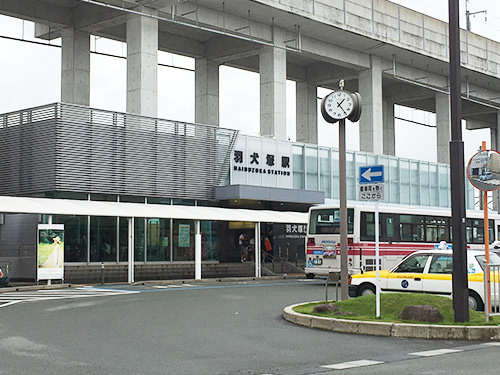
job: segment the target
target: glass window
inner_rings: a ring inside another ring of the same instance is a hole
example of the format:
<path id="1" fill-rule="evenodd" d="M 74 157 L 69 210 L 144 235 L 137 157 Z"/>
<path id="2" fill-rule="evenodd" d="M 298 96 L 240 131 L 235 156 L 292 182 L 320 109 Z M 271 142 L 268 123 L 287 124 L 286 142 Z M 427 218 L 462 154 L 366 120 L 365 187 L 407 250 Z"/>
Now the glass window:
<path id="1" fill-rule="evenodd" d="M 450 242 L 450 232 L 449 230 L 450 226 L 449 222 L 449 218 L 445 217 L 434 217 L 430 216 L 425 218 L 426 226 L 426 241 L 433 243 L 438 243 L 442 241 Z"/>
<path id="2" fill-rule="evenodd" d="M 374 241 L 375 239 L 375 214 L 371 212 L 361 212 L 361 222 L 360 235 L 360 239 L 366 241 Z"/>
<path id="3" fill-rule="evenodd" d="M 400 235 L 401 241 L 414 242 L 424 242 L 424 217 L 416 215 L 400 215 Z"/>
<path id="4" fill-rule="evenodd" d="M 128 261 L 128 219 L 126 218 L 120 217 L 119 219 L 118 217 L 119 223 L 119 261 L 125 262 Z"/>
<path id="5" fill-rule="evenodd" d="M 218 246 L 217 246 L 219 230 L 219 223 L 214 221 L 201 221 L 200 224 L 201 235 L 202 247 L 202 260 L 219 260 Z"/>
<path id="6" fill-rule="evenodd" d="M 498 254 L 490 252 L 489 258 L 490 262 L 490 265 L 500 265 L 500 257 Z M 485 262 L 485 256 L 483 255 L 477 255 L 476 258 L 484 272 L 484 268 L 483 266 Z"/>
<path id="7" fill-rule="evenodd" d="M 429 255 L 412 255 L 407 258 L 400 264 L 397 267 L 393 272 L 401 273 L 404 272 L 418 273 L 422 273 L 429 257 Z"/>
<path id="8" fill-rule="evenodd" d="M 64 224 L 64 262 L 87 262 L 87 232 L 88 216 L 77 216 L 55 215 L 53 217 L 53 222 L 59 224 Z"/>
<path id="9" fill-rule="evenodd" d="M 432 258 L 431 263 L 429 269 L 429 273 L 450 274 L 452 273 L 452 268 L 453 264 L 451 255 L 434 255 Z"/>
<path id="10" fill-rule="evenodd" d="M 173 261 L 194 261 L 194 232 L 195 234 L 194 221 L 192 220 L 187 220 L 177 219 L 173 221 Z"/>
<path id="11" fill-rule="evenodd" d="M 314 209 L 316 210 L 311 210 L 309 226 L 309 234 L 340 234 L 340 209 Z M 348 234 L 353 234 L 354 213 L 354 209 L 347 209 L 348 219 Z"/>
<path id="12" fill-rule="evenodd" d="M 399 241 L 399 231 L 395 230 L 398 228 L 398 222 L 397 222 L 399 215 L 393 214 L 387 214 L 383 213 L 385 214 L 380 214 L 380 237 L 382 241 L 392 242 L 395 241 Z"/>
<path id="13" fill-rule="evenodd" d="M 145 220 L 147 219 L 141 218 L 135 218 L 134 223 L 134 260 L 144 262 L 145 260 Z"/>
<path id="14" fill-rule="evenodd" d="M 117 217 L 91 217 L 90 222 L 90 261 L 94 262 L 117 261 Z"/>
<path id="15" fill-rule="evenodd" d="M 147 261 L 170 261 L 170 219 L 149 218 L 147 221 Z"/>

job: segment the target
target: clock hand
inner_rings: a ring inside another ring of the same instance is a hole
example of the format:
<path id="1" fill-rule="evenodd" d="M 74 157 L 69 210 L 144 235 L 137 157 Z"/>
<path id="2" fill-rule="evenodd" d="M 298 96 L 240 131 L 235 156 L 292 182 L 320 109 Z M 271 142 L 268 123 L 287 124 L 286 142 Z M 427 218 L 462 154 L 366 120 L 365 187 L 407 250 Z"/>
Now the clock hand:
<path id="1" fill-rule="evenodd" d="M 344 99 L 338 103 L 337 104 L 338 107 L 341 107 L 341 104 L 346 100 Z"/>

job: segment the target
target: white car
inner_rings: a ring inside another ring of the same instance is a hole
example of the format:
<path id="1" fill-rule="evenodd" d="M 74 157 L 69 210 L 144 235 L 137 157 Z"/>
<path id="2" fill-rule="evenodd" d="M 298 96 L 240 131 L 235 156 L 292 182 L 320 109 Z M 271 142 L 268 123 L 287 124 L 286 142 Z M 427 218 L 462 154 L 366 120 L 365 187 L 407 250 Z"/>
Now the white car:
<path id="1" fill-rule="evenodd" d="M 484 181 L 491 180 L 493 176 L 492 177 L 492 172 L 488 171 L 489 172 L 485 172 L 479 176 L 479 180 L 482 181 Z"/>
<path id="2" fill-rule="evenodd" d="M 418 251 L 407 256 L 403 260 L 390 270 L 379 271 L 380 287 L 382 292 L 420 292 L 451 296 L 452 292 L 452 266 L 453 262 L 451 249 L 445 250 L 437 250 Z M 474 250 L 467 250 L 467 265 L 469 292 L 469 307 L 474 310 L 484 310 L 483 262 L 485 258 L 484 251 Z M 349 293 L 352 297 L 375 293 L 376 276 L 375 271 L 352 275 L 350 280 Z M 494 253 L 490 253 L 490 264 L 500 264 L 500 257 Z"/>

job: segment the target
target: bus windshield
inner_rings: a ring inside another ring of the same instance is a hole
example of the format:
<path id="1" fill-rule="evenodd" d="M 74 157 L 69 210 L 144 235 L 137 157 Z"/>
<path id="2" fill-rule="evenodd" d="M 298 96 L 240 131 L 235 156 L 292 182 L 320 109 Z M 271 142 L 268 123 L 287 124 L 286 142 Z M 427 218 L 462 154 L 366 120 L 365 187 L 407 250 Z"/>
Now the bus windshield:
<path id="1" fill-rule="evenodd" d="M 310 217 L 308 233 L 311 235 L 318 234 L 340 234 L 340 209 L 332 209 L 317 209 L 311 210 Z M 348 209 L 348 234 L 353 234 L 354 211 L 353 209 Z"/>

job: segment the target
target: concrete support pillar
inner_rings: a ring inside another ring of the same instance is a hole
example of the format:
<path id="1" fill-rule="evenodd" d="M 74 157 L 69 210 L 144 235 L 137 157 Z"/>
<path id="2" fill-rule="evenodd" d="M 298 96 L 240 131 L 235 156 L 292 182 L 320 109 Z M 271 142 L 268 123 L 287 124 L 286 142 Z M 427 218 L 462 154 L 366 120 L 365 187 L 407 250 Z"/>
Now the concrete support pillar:
<path id="1" fill-rule="evenodd" d="M 195 122 L 198 123 L 214 125 L 219 125 L 219 64 L 206 58 L 200 58 L 195 60 Z"/>
<path id="2" fill-rule="evenodd" d="M 157 117 L 157 72 L 158 30 L 158 21 L 155 19 L 134 14 L 129 14 L 127 20 L 127 101 L 126 110 L 130 113 L 134 113 L 153 117 Z"/>
<path id="3" fill-rule="evenodd" d="M 363 102 L 363 106 L 362 113 L 359 124 L 360 147 L 360 151 L 372 152 L 379 154 L 383 154 L 383 120 L 382 97 L 382 66 L 380 58 L 370 55 L 371 64 L 371 68 L 367 70 L 363 71 L 359 74 L 359 89 Z"/>
<path id="4" fill-rule="evenodd" d="M 273 137 L 280 140 L 286 140 L 286 51 L 282 48 L 267 46 L 263 46 L 260 51 L 259 58 L 260 82 L 260 135 L 266 137 Z"/>
<path id="5" fill-rule="evenodd" d="M 437 162 L 450 164 L 449 152 L 451 133 L 450 103 L 448 94 L 441 93 L 437 93 L 435 98 L 436 110 L 437 143 Z"/>
<path id="6" fill-rule="evenodd" d="M 395 155 L 395 132 L 394 109 L 394 102 L 390 100 L 385 99 L 383 102 L 383 153 L 386 155 Z"/>
<path id="7" fill-rule="evenodd" d="M 317 103 L 317 89 L 316 85 L 306 81 L 296 82 L 296 140 L 299 142 L 318 144 Z"/>
<path id="8" fill-rule="evenodd" d="M 72 28 L 67 28 L 62 30 L 62 53 L 61 76 L 61 101 L 67 103 L 89 106 L 90 102 L 90 35 L 86 32 L 79 31 Z"/>

